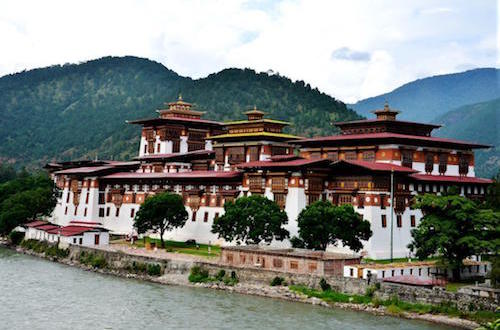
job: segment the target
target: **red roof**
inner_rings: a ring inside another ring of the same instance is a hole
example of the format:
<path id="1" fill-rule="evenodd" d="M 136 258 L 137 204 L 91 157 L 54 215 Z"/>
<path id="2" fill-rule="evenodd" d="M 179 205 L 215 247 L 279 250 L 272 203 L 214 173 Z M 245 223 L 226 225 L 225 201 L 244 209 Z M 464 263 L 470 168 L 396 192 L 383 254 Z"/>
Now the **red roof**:
<path id="1" fill-rule="evenodd" d="M 36 229 L 46 231 L 58 229 L 60 228 L 60 226 L 52 224 L 47 224 L 45 225 L 44 225 L 36 227 Z"/>
<path id="2" fill-rule="evenodd" d="M 411 168 L 401 166 L 389 163 L 375 162 L 364 161 L 358 160 L 340 160 L 331 165 L 336 167 L 336 164 L 349 164 L 362 167 L 374 171 L 380 171 L 389 172 L 393 171 L 395 172 L 410 173 L 414 173 L 419 172 Z"/>
<path id="3" fill-rule="evenodd" d="M 383 120 L 375 118 L 370 119 L 360 120 L 359 120 L 333 123 L 336 126 L 341 126 L 361 124 L 368 123 L 375 123 L 379 122 L 384 123 L 391 123 L 398 124 L 398 123 L 415 125 L 422 126 L 426 126 L 430 127 L 437 128 L 441 127 L 442 125 L 430 123 L 423 123 L 410 121 L 398 120 L 386 120 L 388 119 Z"/>
<path id="4" fill-rule="evenodd" d="M 25 225 L 25 226 L 30 228 L 34 228 L 44 225 L 48 224 L 48 222 L 47 221 L 37 220 L 35 221 L 30 222 L 26 224 Z"/>
<path id="5" fill-rule="evenodd" d="M 231 178 L 236 178 L 241 177 L 242 173 L 238 171 L 185 171 L 187 172 L 167 173 L 149 173 L 127 172 L 121 172 L 108 175 L 103 177 L 103 179 L 201 179 L 224 178 L 228 179 Z"/>
<path id="6" fill-rule="evenodd" d="M 64 170 L 56 171 L 55 174 L 80 174 L 80 173 L 84 174 L 98 172 L 104 170 L 113 168 L 115 166 L 109 165 L 103 165 L 105 166 L 85 167 L 80 167 L 72 168 Z"/>
<path id="7" fill-rule="evenodd" d="M 127 121 L 127 123 L 134 124 L 151 124 L 156 122 L 161 124 L 162 123 L 167 123 L 170 121 L 186 122 L 190 122 L 206 124 L 221 126 L 225 125 L 224 124 L 220 122 L 210 120 L 193 118 L 170 117 L 169 117 L 167 118 L 150 118 Z"/>
<path id="8" fill-rule="evenodd" d="M 443 182 L 467 183 L 482 184 L 491 184 L 493 181 L 489 179 L 472 177 L 460 176 L 433 175 L 423 174 L 411 174 L 410 177 L 420 181 Z"/>
<path id="9" fill-rule="evenodd" d="M 444 138 L 412 135 L 401 134 L 395 133 L 384 132 L 382 133 L 351 134 L 347 135 L 337 135 L 296 140 L 290 141 L 290 143 L 300 144 L 304 143 L 313 142 L 344 141 L 375 139 L 391 139 L 410 140 L 422 142 L 430 142 L 450 144 L 459 145 L 463 147 L 484 148 L 488 148 L 492 146 L 481 144 L 473 143 L 465 141 Z"/>
<path id="10" fill-rule="evenodd" d="M 71 236 L 80 235 L 84 233 L 84 232 L 95 231 L 102 231 L 105 229 L 86 226 L 80 226 L 70 225 L 68 226 L 62 227 L 60 233 L 63 236 Z"/>
<path id="11" fill-rule="evenodd" d="M 301 158 L 285 161 L 274 161 L 270 160 L 258 161 L 254 161 L 245 163 L 241 163 L 236 166 L 239 168 L 267 168 L 290 167 L 299 167 L 322 163 L 327 164 L 331 161 L 327 159 L 306 159 Z"/>
<path id="12" fill-rule="evenodd" d="M 269 159 L 272 161 L 279 161 L 299 159 L 301 158 L 300 156 L 292 155 L 274 155 L 276 156 L 271 156 Z"/>

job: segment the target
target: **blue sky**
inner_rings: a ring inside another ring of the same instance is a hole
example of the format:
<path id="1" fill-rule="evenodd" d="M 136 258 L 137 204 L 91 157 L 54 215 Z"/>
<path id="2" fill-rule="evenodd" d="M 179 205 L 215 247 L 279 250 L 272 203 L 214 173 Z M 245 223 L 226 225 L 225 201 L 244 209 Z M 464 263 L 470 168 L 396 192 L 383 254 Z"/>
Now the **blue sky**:
<path id="1" fill-rule="evenodd" d="M 404 83 L 427 76 L 461 71 L 478 67 L 498 67 L 498 2 L 491 0 L 465 1 L 391 1 L 387 0 L 367 1 L 325 1 L 303 0 L 263 1 L 193 1 L 189 0 L 175 1 L 31 1 L 17 0 L 0 2 L 0 75 L 52 64 L 74 63 L 109 55 L 134 55 L 156 60 L 182 75 L 199 78 L 228 67 L 252 68 L 258 71 L 272 70 L 295 80 L 304 80 L 313 86 L 346 102 L 350 102 L 389 91 Z"/>

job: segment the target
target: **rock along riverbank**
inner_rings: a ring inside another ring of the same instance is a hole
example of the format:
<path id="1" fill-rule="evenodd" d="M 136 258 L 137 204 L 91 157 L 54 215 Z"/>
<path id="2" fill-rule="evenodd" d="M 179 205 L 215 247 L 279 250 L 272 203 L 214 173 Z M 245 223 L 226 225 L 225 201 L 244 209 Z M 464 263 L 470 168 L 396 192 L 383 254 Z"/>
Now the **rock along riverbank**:
<path id="1" fill-rule="evenodd" d="M 160 276 L 151 276 L 143 274 L 138 274 L 121 269 L 107 268 L 96 268 L 83 264 L 70 255 L 68 258 L 55 258 L 46 256 L 44 253 L 37 253 L 18 246 L 8 246 L 5 241 L 0 241 L 0 246 L 12 249 L 20 253 L 38 257 L 71 266 L 98 273 L 151 282 L 166 285 L 176 285 L 221 290 L 240 294 L 251 295 L 270 298 L 310 304 L 320 306 L 324 308 L 337 308 L 360 311 L 370 313 L 374 315 L 402 317 L 406 319 L 419 320 L 464 329 L 475 329 L 480 326 L 475 322 L 468 320 L 444 315 L 409 313 L 411 312 L 402 312 L 395 314 L 388 312 L 386 307 L 382 306 L 376 307 L 370 304 L 338 303 L 328 303 L 318 298 L 308 296 L 291 290 L 286 286 L 271 286 L 267 284 L 243 281 L 233 285 L 226 285 L 222 282 L 194 283 L 189 282 L 187 273 L 184 270 L 176 272 L 167 272 Z M 137 256 L 125 254 L 121 252 L 122 257 L 127 257 L 136 258 Z M 159 262 L 165 262 L 165 258 L 155 260 Z M 193 265 L 198 263 L 190 261 L 189 265 Z M 216 263 L 208 263 L 212 266 Z"/>

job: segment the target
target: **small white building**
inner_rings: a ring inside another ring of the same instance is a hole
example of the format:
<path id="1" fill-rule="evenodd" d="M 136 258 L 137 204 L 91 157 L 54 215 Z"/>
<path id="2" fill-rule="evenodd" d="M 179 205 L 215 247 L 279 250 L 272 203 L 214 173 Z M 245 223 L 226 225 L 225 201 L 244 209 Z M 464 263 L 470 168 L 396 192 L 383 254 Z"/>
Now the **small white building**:
<path id="1" fill-rule="evenodd" d="M 64 246 L 72 245 L 93 246 L 103 246 L 109 244 L 109 232 L 107 229 L 103 228 L 101 224 L 96 222 L 89 222 L 71 221 L 68 226 L 60 226 L 49 223 L 45 221 L 34 221 L 26 225 L 25 239 L 29 239 L 42 240 L 51 243 L 56 243 L 58 242 Z"/>
<path id="2" fill-rule="evenodd" d="M 407 262 L 384 264 L 368 264 L 348 265 L 344 266 L 344 277 L 359 278 L 367 279 L 370 277 L 374 280 L 384 280 L 396 282 L 407 282 L 410 284 L 423 285 L 438 284 L 439 280 L 448 279 L 452 278 L 452 271 L 438 266 L 436 261 L 418 261 L 416 262 Z M 461 278 L 464 279 L 480 277 L 484 277 L 491 269 L 491 264 L 488 262 L 484 262 L 466 259 L 461 270 Z"/>

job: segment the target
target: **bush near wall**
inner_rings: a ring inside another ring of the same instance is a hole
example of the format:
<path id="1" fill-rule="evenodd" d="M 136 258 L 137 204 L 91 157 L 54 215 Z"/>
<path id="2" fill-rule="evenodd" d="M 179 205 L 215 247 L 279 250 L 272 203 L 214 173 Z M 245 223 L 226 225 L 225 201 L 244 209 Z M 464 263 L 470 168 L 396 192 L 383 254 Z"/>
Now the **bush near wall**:
<path id="1" fill-rule="evenodd" d="M 49 244 L 48 242 L 31 239 L 27 240 L 23 240 L 20 244 L 24 249 L 30 250 L 36 253 L 43 253 L 47 256 L 52 257 L 57 259 L 60 258 L 64 258 L 68 257 L 69 253 L 69 249 L 61 249 L 55 244 Z"/>

